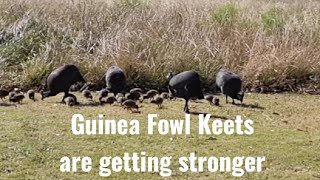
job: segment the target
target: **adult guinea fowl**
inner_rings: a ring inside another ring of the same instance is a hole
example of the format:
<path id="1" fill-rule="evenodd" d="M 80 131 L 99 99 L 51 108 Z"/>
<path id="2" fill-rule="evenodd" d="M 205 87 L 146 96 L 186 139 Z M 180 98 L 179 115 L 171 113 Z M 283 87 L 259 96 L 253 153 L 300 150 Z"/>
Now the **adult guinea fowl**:
<path id="1" fill-rule="evenodd" d="M 82 83 L 86 84 L 86 82 L 80 72 L 78 68 L 74 65 L 68 64 L 69 65 L 64 65 L 56 69 L 52 72 L 50 74 L 47 78 L 46 81 L 42 94 L 42 100 L 47 97 L 54 96 L 61 92 L 64 92 L 65 94 L 62 100 L 62 102 L 64 102 L 64 98 L 68 96 L 70 87 L 74 84 L 78 82 L 82 82 Z"/>
<path id="2" fill-rule="evenodd" d="M 177 97 L 185 99 L 185 104 L 184 111 L 189 114 L 188 102 L 190 98 L 204 99 L 204 97 L 203 93 L 201 89 L 201 82 L 198 73 L 192 70 L 190 71 L 185 71 L 173 76 L 171 72 L 169 73 L 167 77 L 169 80 L 169 90 L 171 94 L 175 97 Z"/>
<path id="3" fill-rule="evenodd" d="M 236 74 L 222 67 L 216 75 L 216 84 L 221 91 L 226 97 L 226 103 L 228 103 L 228 99 L 227 101 L 228 96 L 232 98 L 233 99 L 232 103 L 235 104 L 234 99 L 236 99 L 240 101 L 242 104 L 243 100 L 244 94 L 242 91 L 242 81 L 239 75 Z"/>
<path id="4" fill-rule="evenodd" d="M 117 66 L 111 66 L 107 71 L 105 75 L 106 85 L 106 89 L 113 93 L 116 97 L 116 94 L 121 92 L 125 89 L 126 83 L 126 78 L 125 74 L 123 70 Z"/>

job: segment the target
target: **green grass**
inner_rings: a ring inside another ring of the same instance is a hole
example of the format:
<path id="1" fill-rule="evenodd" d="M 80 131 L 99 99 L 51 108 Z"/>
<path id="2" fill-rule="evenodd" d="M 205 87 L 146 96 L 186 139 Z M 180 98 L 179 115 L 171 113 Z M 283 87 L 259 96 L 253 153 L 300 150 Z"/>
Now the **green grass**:
<path id="1" fill-rule="evenodd" d="M 238 12 L 236 5 L 232 4 L 227 4 L 223 6 L 212 12 L 213 16 L 212 14 L 213 19 L 217 21 L 219 24 L 224 26 L 229 25 L 234 21 L 236 16 Z"/>
<path id="2" fill-rule="evenodd" d="M 283 10 L 279 9 L 273 8 L 261 15 L 261 19 L 263 26 L 266 31 L 270 33 L 271 32 L 275 32 L 282 31 L 284 27 L 285 23 L 285 19 L 283 14 Z"/>
<path id="3" fill-rule="evenodd" d="M 224 97 L 220 96 L 221 107 L 210 106 L 207 102 L 203 101 L 199 103 L 190 102 L 190 110 L 206 112 L 216 116 L 222 116 L 233 119 L 237 115 L 242 115 L 243 119 L 253 119 L 255 132 L 252 136 L 224 135 L 217 136 L 211 135 L 197 135 L 198 122 L 196 120 L 198 116 L 192 115 L 191 119 L 191 135 L 169 135 L 161 136 L 156 134 L 151 136 L 146 134 L 148 113 L 157 113 L 160 119 L 184 119 L 183 106 L 184 101 L 164 101 L 164 109 L 157 109 L 155 104 L 143 103 L 140 114 L 127 112 L 117 105 L 92 107 L 88 106 L 70 107 L 57 103 L 61 99 L 61 95 L 41 101 L 33 102 L 29 100 L 25 100 L 22 105 L 15 107 L 8 107 L 0 106 L 0 179 L 99 179 L 98 159 L 103 156 L 123 156 L 124 152 L 137 152 L 146 151 L 148 156 L 174 156 L 170 166 L 173 171 L 172 176 L 168 179 L 218 179 L 233 178 L 231 173 L 182 173 L 178 171 L 179 166 L 177 160 L 181 156 L 186 156 L 191 152 L 195 152 L 199 156 L 265 156 L 267 161 L 263 163 L 263 171 L 259 173 L 249 173 L 242 177 L 246 179 L 309 179 L 320 178 L 320 148 L 319 144 L 320 138 L 320 120 L 319 116 L 320 96 L 285 94 L 264 95 L 260 94 L 246 95 L 245 104 L 257 104 L 265 109 L 238 107 L 224 102 Z M 140 135 L 136 136 L 126 135 L 118 135 L 74 136 L 71 131 L 71 116 L 76 113 L 82 113 L 86 119 L 96 119 L 101 112 L 108 119 L 140 119 Z M 62 156 L 90 156 L 93 160 L 93 170 L 89 173 L 63 173 L 59 172 L 60 160 Z M 118 179 L 163 179 L 156 173 L 121 173 L 112 173 L 111 178 Z M 84 99 L 80 98 L 80 102 L 85 103 Z M 214 136 L 216 140 L 209 139 Z"/>

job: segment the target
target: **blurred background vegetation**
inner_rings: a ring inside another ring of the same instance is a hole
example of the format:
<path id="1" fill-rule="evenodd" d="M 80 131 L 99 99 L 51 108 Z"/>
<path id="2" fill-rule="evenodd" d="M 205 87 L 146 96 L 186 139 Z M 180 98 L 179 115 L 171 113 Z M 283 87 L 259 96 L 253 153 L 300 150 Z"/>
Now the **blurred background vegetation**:
<path id="1" fill-rule="evenodd" d="M 0 86 L 24 86 L 31 87 L 38 86 L 53 69 L 63 64 L 71 63 L 77 65 L 87 80 L 93 82 L 98 82 L 110 65 L 118 65 L 126 71 L 129 83 L 137 86 L 158 87 L 164 86 L 166 82 L 165 75 L 170 71 L 179 72 L 191 69 L 197 70 L 201 75 L 205 86 L 210 87 L 214 81 L 214 75 L 219 68 L 224 66 L 240 74 L 243 78 L 247 87 L 254 87 L 258 85 L 281 85 L 289 79 L 294 79 L 303 82 L 307 81 L 320 75 L 320 2 L 315 0 L 307 3 L 299 0 L 283 0 L 279 1 L 253 0 L 226 1 L 220 0 L 211 1 L 207 0 L 161 0 L 157 1 L 147 0 L 72 0 L 68 1 L 62 0 L 0 0 Z"/>

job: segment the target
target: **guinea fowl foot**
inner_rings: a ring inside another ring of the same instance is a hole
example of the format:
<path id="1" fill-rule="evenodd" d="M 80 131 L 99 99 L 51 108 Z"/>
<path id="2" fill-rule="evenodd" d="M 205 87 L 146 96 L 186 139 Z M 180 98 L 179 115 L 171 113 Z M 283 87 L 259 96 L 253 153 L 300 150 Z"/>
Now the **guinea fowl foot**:
<path id="1" fill-rule="evenodd" d="M 232 102 L 233 105 L 235 105 L 234 99 Z"/>

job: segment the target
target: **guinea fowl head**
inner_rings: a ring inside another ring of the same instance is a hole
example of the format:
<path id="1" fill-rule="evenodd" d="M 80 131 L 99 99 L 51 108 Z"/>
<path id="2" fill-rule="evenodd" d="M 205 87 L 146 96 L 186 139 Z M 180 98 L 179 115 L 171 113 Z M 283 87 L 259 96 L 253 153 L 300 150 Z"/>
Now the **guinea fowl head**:
<path id="1" fill-rule="evenodd" d="M 167 74 L 166 78 L 169 80 L 174 76 L 172 71 L 171 71 Z"/>

